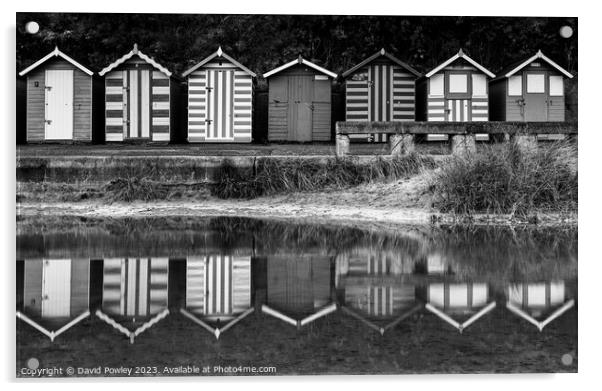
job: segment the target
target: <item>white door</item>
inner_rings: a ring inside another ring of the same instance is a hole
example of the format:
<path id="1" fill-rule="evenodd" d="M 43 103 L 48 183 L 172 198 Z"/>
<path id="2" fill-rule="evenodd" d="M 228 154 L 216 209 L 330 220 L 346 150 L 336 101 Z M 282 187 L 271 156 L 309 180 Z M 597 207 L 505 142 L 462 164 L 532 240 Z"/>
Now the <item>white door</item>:
<path id="1" fill-rule="evenodd" d="M 47 70 L 45 78 L 45 140 L 69 140 L 73 139 L 73 70 Z"/>
<path id="2" fill-rule="evenodd" d="M 45 260 L 43 267 L 42 300 L 42 317 L 70 317 L 71 276 L 71 260 Z"/>

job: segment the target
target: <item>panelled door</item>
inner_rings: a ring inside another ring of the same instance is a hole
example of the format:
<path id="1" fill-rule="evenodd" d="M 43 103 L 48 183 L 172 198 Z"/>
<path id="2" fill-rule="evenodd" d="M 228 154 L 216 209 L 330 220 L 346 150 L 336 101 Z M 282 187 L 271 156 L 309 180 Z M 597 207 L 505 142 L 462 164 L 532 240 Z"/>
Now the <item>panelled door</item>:
<path id="1" fill-rule="evenodd" d="M 70 299 L 71 295 L 71 260 L 45 260 L 43 266 L 42 295 L 42 317 L 69 317 L 70 313 L 71 303 Z"/>
<path id="2" fill-rule="evenodd" d="M 73 70 L 47 70 L 45 76 L 45 140 L 71 140 L 73 137 Z"/>
<path id="3" fill-rule="evenodd" d="M 525 102 L 524 111 L 525 121 L 548 121 L 547 95 L 546 74 L 545 72 L 525 72 L 525 91 L 524 98 Z"/>
<path id="4" fill-rule="evenodd" d="M 470 121 L 471 103 L 470 99 L 447 99 L 446 102 L 446 120 L 450 122 L 465 122 Z"/>
<path id="5" fill-rule="evenodd" d="M 288 133 L 290 141 L 302 141 L 300 142 L 312 141 L 313 102 L 313 89 L 314 75 L 304 76 L 295 76 L 288 77 L 289 85 L 288 91 L 289 95 L 288 101 L 289 103 L 288 117 L 289 131 Z"/>
<path id="6" fill-rule="evenodd" d="M 150 138 L 151 120 L 151 112 L 150 105 L 152 89 L 151 86 L 151 71 L 146 69 L 133 69 L 124 71 L 124 116 L 127 120 L 124 123 L 124 138 L 138 139 L 139 138 L 143 139 Z"/>
<path id="7" fill-rule="evenodd" d="M 207 79 L 206 90 L 207 102 L 205 123 L 206 121 L 206 140 L 217 141 L 226 141 L 234 139 L 233 125 L 234 89 L 234 70 L 207 70 L 206 81 Z"/>
<path id="8" fill-rule="evenodd" d="M 393 121 L 392 104 L 392 92 L 393 68 L 390 66 L 376 64 L 374 65 L 370 65 L 368 73 L 369 98 L 369 111 L 368 115 L 369 121 Z"/>

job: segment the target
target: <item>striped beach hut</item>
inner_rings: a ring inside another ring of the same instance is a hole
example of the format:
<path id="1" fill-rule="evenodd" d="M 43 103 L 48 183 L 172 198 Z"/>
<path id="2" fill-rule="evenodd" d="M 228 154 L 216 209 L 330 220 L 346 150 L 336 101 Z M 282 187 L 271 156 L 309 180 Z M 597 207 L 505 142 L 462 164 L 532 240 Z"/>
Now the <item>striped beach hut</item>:
<path id="1" fill-rule="evenodd" d="M 62 52 L 56 47 L 53 51 L 19 73 L 20 76 L 26 76 L 27 80 L 26 107 L 26 142 L 69 141 L 77 141 L 88 142 L 92 141 L 93 91 L 93 72 Z"/>
<path id="2" fill-rule="evenodd" d="M 417 119 L 425 121 L 465 122 L 470 121 L 487 121 L 489 117 L 488 112 L 488 79 L 495 77 L 493 73 L 472 59 L 461 50 L 457 54 L 433 69 L 417 82 Z"/>
<path id="3" fill-rule="evenodd" d="M 55 320 L 63 323 L 88 311 L 89 307 L 90 265 L 89 260 L 53 259 L 46 259 L 42 260 L 24 260 L 24 277 L 23 310 L 25 314 L 33 318 L 52 322 Z"/>
<path id="4" fill-rule="evenodd" d="M 548 324 L 555 319 L 574 306 L 575 300 L 570 298 L 571 292 L 563 280 L 555 281 L 509 284 L 507 292 L 507 308 L 517 315 L 537 326 L 540 331 Z"/>
<path id="5" fill-rule="evenodd" d="M 239 142 L 243 143 L 252 141 L 253 85 L 253 78 L 257 75 L 222 51 L 220 46 L 217 51 L 183 73 L 188 83 L 188 142 Z"/>
<path id="6" fill-rule="evenodd" d="M 199 257 L 188 257 L 186 265 L 186 309 L 192 313 L 199 316 L 204 320 L 226 322 L 234 318 L 251 307 L 251 256 L 210 255 Z"/>
<path id="7" fill-rule="evenodd" d="M 383 48 L 378 52 L 341 74 L 345 81 L 346 91 L 346 121 L 350 122 L 359 121 L 382 121 L 386 122 L 395 121 L 415 121 L 415 82 L 422 75 L 407 64 L 388 53 Z"/>
<path id="8" fill-rule="evenodd" d="M 566 79 L 572 79 L 573 75 L 546 56 L 539 50 L 537 53 L 527 59 L 503 69 L 496 78 L 489 83 L 491 108 L 490 119 L 500 121 L 565 121 L 565 92 L 564 83 Z"/>
<path id="9" fill-rule="evenodd" d="M 143 318 L 152 316 L 162 311 L 168 307 L 168 258 L 147 258 L 135 259 L 127 258 L 125 259 L 105 259 L 103 266 L 103 288 L 102 307 L 105 312 L 112 315 Z"/>
<path id="10" fill-rule="evenodd" d="M 105 78 L 105 140 L 111 142 L 129 140 L 140 140 L 164 142 L 168 142 L 175 127 L 175 106 L 178 84 L 170 71 L 139 50 L 135 43 L 132 50 L 102 70 L 99 74 Z"/>
<path id="11" fill-rule="evenodd" d="M 263 77 L 268 80 L 268 140 L 273 141 L 295 141 L 299 142 L 322 141 L 331 141 L 331 95 L 332 81 L 338 75 L 299 56 L 299 58 L 283 65 L 264 74 Z"/>

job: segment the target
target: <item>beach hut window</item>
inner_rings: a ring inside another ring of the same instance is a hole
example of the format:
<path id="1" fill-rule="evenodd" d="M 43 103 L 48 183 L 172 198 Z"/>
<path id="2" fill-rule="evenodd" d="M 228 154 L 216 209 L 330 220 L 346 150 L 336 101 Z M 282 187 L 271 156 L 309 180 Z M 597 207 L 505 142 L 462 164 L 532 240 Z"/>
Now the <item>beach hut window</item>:
<path id="1" fill-rule="evenodd" d="M 486 85 L 486 76 L 481 74 L 473 74 L 472 77 L 472 82 L 473 86 L 472 93 L 473 91 L 473 96 L 487 96 Z"/>
<path id="2" fill-rule="evenodd" d="M 467 75 L 463 74 L 451 74 L 449 77 L 449 93 L 466 93 L 468 90 Z"/>
<path id="3" fill-rule="evenodd" d="M 537 74 L 527 74 L 527 93 L 545 93 L 545 79 L 544 74 L 539 73 Z"/>
<path id="4" fill-rule="evenodd" d="M 564 95 L 564 91 L 563 78 L 562 76 L 550 76 L 550 96 L 562 96 Z"/>
<path id="5" fill-rule="evenodd" d="M 431 77 L 429 81 L 430 87 L 429 85 L 430 95 L 433 96 L 443 96 L 444 94 L 444 88 L 443 75 L 441 74 L 436 74 Z"/>
<path id="6" fill-rule="evenodd" d="M 520 76 L 511 76 L 508 80 L 508 95 L 511 96 L 521 96 L 522 94 L 522 76 L 518 75 Z"/>

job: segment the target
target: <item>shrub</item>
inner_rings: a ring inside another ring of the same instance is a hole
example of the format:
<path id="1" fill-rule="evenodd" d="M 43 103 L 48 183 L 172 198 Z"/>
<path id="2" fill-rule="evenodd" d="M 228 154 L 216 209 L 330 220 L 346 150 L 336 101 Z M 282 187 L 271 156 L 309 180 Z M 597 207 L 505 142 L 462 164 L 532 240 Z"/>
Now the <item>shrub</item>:
<path id="1" fill-rule="evenodd" d="M 480 152 L 464 157 L 453 157 L 433 178 L 432 188 L 434 192 L 436 206 L 443 212 L 451 212 L 465 214 L 478 212 L 495 213 L 506 213 L 524 215 L 535 209 L 555 211 L 577 209 L 577 178 L 576 147 L 566 142 L 559 142 L 550 146 L 542 147 L 533 152 L 523 152 L 514 143 L 485 148 Z"/>
<path id="2" fill-rule="evenodd" d="M 105 186 L 104 190 L 106 194 L 106 197 L 112 201 L 123 201 L 130 202 L 136 200 L 148 201 L 162 199 L 167 199 L 169 192 L 168 186 L 152 181 L 145 177 L 140 178 L 132 177 L 127 178 L 119 178 L 111 181 Z"/>

